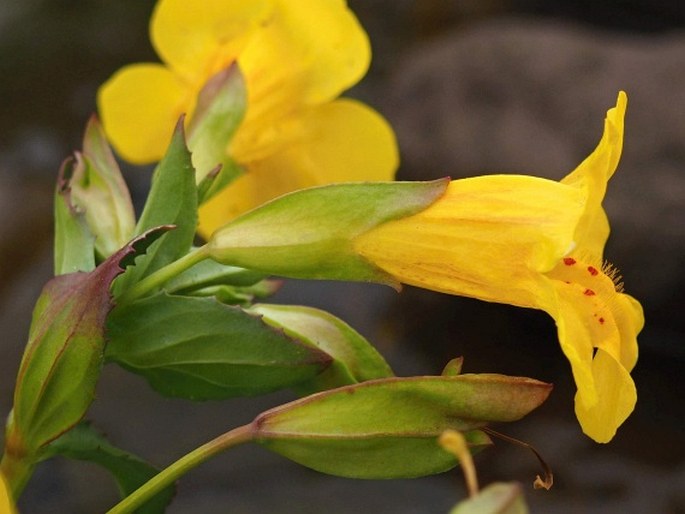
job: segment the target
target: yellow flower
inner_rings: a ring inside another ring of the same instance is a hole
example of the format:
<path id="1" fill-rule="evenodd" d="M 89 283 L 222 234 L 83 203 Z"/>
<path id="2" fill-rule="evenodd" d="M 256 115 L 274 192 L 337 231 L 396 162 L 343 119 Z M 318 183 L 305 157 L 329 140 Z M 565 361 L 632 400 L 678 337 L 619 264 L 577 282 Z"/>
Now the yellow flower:
<path id="1" fill-rule="evenodd" d="M 329 183 L 359 180 L 392 180 L 398 160 L 394 135 L 388 124 L 377 112 L 357 101 L 337 98 L 340 93 L 354 84 L 365 74 L 371 59 L 368 38 L 344 0 L 204 0 L 200 3 L 181 0 L 159 0 L 151 21 L 151 39 L 164 64 L 135 64 L 121 69 L 99 90 L 98 101 L 104 127 L 115 148 L 127 160 L 140 164 L 160 160 L 170 138 L 176 121 L 183 112 L 192 116 L 198 94 L 209 78 L 235 61 L 245 78 L 248 102 L 245 116 L 226 153 L 244 168 L 245 173 L 205 205 L 200 212 L 201 232 L 207 235 L 233 217 L 276 196 L 300 188 Z"/>
<path id="2" fill-rule="evenodd" d="M 528 176 L 494 175 L 452 181 L 444 195 L 427 209 L 415 215 L 383 224 L 357 238 L 355 244 L 356 251 L 401 282 L 442 292 L 544 310 L 555 319 L 562 349 L 570 362 L 577 387 L 576 414 L 585 433 L 598 442 L 608 442 L 635 406 L 636 392 L 630 373 L 637 360 L 637 336 L 644 322 L 641 306 L 636 300 L 624 293 L 615 269 L 603 261 L 603 248 L 609 233 L 609 224 L 601 204 L 608 181 L 616 168 L 622 148 L 623 120 L 627 101 L 625 93 L 620 92 L 616 107 L 608 111 L 603 136 L 597 148 L 579 167 L 560 182 Z"/>

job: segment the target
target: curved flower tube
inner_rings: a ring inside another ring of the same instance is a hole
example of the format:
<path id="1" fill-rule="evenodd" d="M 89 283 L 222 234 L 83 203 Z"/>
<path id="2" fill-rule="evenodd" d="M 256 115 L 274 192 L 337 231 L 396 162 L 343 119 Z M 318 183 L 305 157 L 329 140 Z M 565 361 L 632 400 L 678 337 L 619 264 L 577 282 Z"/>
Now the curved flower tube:
<path id="1" fill-rule="evenodd" d="M 247 106 L 245 115 L 226 153 L 246 172 L 201 208 L 199 229 L 205 235 L 239 214 L 274 197 L 299 188 L 351 180 L 392 180 L 398 161 L 395 137 L 387 122 L 371 108 L 357 101 L 337 98 L 340 93 L 358 82 L 367 70 L 370 60 L 370 48 L 367 36 L 344 0 L 205 0 L 199 3 L 180 0 L 159 0 L 151 21 L 151 40 L 164 64 L 136 64 L 125 67 L 106 82 L 99 91 L 98 104 L 105 130 L 119 154 L 131 162 L 141 164 L 160 160 L 177 120 L 184 112 L 191 118 L 200 91 L 210 77 L 234 62 L 238 64 L 246 82 Z"/>
<path id="2" fill-rule="evenodd" d="M 609 233 L 607 217 L 601 205 L 608 181 L 616 169 L 622 149 L 624 115 L 627 101 L 625 93 L 620 92 L 616 107 L 608 111 L 603 136 L 597 148 L 579 167 L 560 182 L 525 176 L 495 175 L 452 181 L 444 195 L 429 207 L 415 215 L 387 222 L 356 238 L 354 245 L 358 253 L 401 282 L 442 292 L 544 310 L 554 318 L 563 352 L 570 362 L 577 387 L 575 410 L 583 431 L 597 442 L 609 442 L 636 404 L 636 391 L 630 372 L 636 363 L 638 351 L 636 338 L 644 323 L 641 305 L 624 292 L 614 268 L 603 261 L 603 248 Z"/>

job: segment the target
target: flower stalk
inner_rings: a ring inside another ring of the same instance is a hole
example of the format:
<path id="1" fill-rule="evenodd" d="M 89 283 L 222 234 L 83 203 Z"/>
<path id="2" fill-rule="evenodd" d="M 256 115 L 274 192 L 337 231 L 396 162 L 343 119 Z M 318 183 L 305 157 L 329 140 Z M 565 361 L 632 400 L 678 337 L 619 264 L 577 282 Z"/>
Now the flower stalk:
<path id="1" fill-rule="evenodd" d="M 117 299 L 117 304 L 121 305 L 132 302 L 144 296 L 148 293 L 154 290 L 193 266 L 209 257 L 207 246 L 206 245 L 193 250 L 184 256 L 156 271 L 139 281 L 129 289 L 124 291 Z"/>
<path id="2" fill-rule="evenodd" d="M 230 431 L 199 447 L 184 456 L 166 468 L 112 508 L 105 514 L 127 514 L 133 512 L 156 494 L 173 484 L 177 479 L 192 469 L 216 455 L 233 447 L 250 441 L 254 438 L 252 424 L 239 427 Z"/>

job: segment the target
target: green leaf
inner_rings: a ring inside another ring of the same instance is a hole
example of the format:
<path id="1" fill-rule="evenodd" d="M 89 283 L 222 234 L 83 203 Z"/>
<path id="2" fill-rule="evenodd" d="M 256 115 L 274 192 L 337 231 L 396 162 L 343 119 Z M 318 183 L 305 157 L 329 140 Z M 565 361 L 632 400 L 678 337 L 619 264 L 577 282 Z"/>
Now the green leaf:
<path id="1" fill-rule="evenodd" d="M 493 483 L 484 489 L 476 496 L 460 503 L 451 510 L 449 514 L 528 514 L 528 509 L 520 485 L 516 483 Z"/>
<path id="2" fill-rule="evenodd" d="M 54 239 L 54 275 L 61 275 L 81 271 L 87 272 L 95 269 L 95 237 L 89 227 L 83 210 L 74 204 L 70 183 L 74 168 L 77 164 L 75 158 L 71 157 L 64 161 L 59 171 L 54 199 L 55 234 Z"/>
<path id="3" fill-rule="evenodd" d="M 334 184 L 297 191 L 280 197 L 239 217 L 215 231 L 207 245 L 211 258 L 224 264 L 249 268 L 266 273 L 296 278 L 372 281 L 398 286 L 397 281 L 358 255 L 353 248 L 354 238 L 384 222 L 408 216 L 425 209 L 444 193 L 448 180 L 429 182 L 379 182 Z"/>
<path id="4" fill-rule="evenodd" d="M 466 374 L 460 376 L 395 378 L 376 380 L 319 393 L 265 412 L 253 422 L 255 438 L 260 444 L 294 461 L 318 471 L 335 475 L 360 478 L 393 478 L 421 476 L 445 471 L 456 464 L 455 458 L 439 446 L 437 439 L 445 429 L 463 431 L 470 445 L 484 446 L 490 439 L 477 429 L 491 422 L 507 422 L 519 419 L 541 404 L 552 390 L 550 385 L 532 379 L 489 374 L 472 375 Z"/>
<path id="5" fill-rule="evenodd" d="M 235 132 L 243 119 L 247 103 L 247 94 L 244 80 L 237 64 L 232 64 L 209 79 L 199 94 L 198 102 L 188 127 L 188 144 L 192 151 L 192 158 L 200 185 L 199 192 L 200 204 L 207 200 L 243 171 L 227 154 L 227 148 Z M 212 173 L 218 164 L 220 168 L 216 173 Z"/>
<path id="6" fill-rule="evenodd" d="M 153 477 L 158 474 L 160 470 L 134 455 L 115 447 L 109 443 L 103 435 L 98 432 L 88 423 L 81 423 L 48 445 L 41 454 L 42 460 L 56 456 L 61 456 L 77 460 L 92 462 L 108 470 L 116 481 L 122 498 L 126 497 Z M 173 498 L 175 491 L 174 487 L 168 487 L 159 493 L 134 512 L 138 514 L 163 514 L 166 508 Z"/>
<path id="7" fill-rule="evenodd" d="M 46 284 L 35 306 L 27 344 L 19 370 L 15 392 L 13 413 L 8 424 L 6 443 L 7 451 L 18 458 L 31 454 L 69 429 L 79 421 L 92 401 L 103 358 L 105 318 L 112 306 L 109 288 L 112 281 L 133 258 L 134 253 L 141 251 L 167 228 L 163 227 L 147 232 L 130 243 L 89 273 L 74 273 L 56 277 Z"/>
<path id="8" fill-rule="evenodd" d="M 97 119 L 93 116 L 86 127 L 83 144 L 83 153 L 76 152 L 77 165 L 74 170 L 71 185 L 74 202 L 84 210 L 89 227 L 96 237 L 95 248 L 99 255 L 106 258 L 122 247 L 134 236 L 135 215 L 130 195 L 118 165 L 108 144 L 104 132 Z"/>
<path id="9" fill-rule="evenodd" d="M 197 226 L 197 193 L 193 168 L 190 154 L 185 144 L 182 119 L 180 120 L 166 154 L 154 172 L 151 190 L 135 232 L 140 233 L 153 227 L 164 225 L 173 225 L 177 228 L 168 234 L 149 249 L 147 253 L 137 259 L 136 266 L 130 269 L 116 282 L 114 290 L 116 297 L 144 277 L 187 254 L 191 247 Z"/>
<path id="10" fill-rule="evenodd" d="M 328 355 L 289 337 L 282 331 L 275 330 L 256 316 L 247 313 L 240 308 L 224 305 L 211 298 L 176 296 L 161 293 L 119 307 L 112 312 L 108 320 L 108 344 L 106 354 L 107 359 L 143 376 L 155 390 L 165 395 L 195 400 L 222 399 L 231 397 L 256 395 L 288 387 L 311 378 L 326 368 L 331 360 Z"/>
<path id="11" fill-rule="evenodd" d="M 377 350 L 362 336 L 343 321 L 329 313 L 315 308 L 299 306 L 256 304 L 248 311 L 263 315 L 266 322 L 282 329 L 289 335 L 306 342 L 330 355 L 333 359 L 332 366 L 311 381 L 298 386 L 298 390 L 310 393 L 369 380 L 394 376 L 390 367 Z"/>

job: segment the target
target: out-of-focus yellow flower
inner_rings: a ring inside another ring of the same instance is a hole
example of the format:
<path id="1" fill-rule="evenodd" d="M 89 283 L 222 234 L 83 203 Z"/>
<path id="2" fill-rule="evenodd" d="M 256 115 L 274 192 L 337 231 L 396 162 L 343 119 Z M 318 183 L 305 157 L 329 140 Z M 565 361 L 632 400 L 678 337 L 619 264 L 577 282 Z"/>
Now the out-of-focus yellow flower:
<path id="1" fill-rule="evenodd" d="M 98 101 L 104 127 L 115 148 L 126 160 L 142 164 L 160 159 L 168 143 L 176 121 L 182 113 L 192 116 L 198 94 L 209 78 L 235 61 L 245 77 L 248 101 L 245 117 L 226 151 L 242 167 L 246 172 L 202 207 L 200 215 L 201 231 L 206 235 L 235 216 L 278 195 L 300 188 L 329 183 L 360 180 L 392 180 L 398 159 L 394 133 L 382 116 L 364 104 L 350 99 L 336 99 L 340 93 L 354 84 L 365 74 L 371 59 L 368 38 L 344 0 L 204 0 L 200 3 L 181 0 L 159 0 L 151 21 L 151 39 L 164 64 L 137 64 L 125 67 L 104 84 L 99 93 Z"/>
<path id="2" fill-rule="evenodd" d="M 629 373 L 636 363 L 638 350 L 636 338 L 644 323 L 641 305 L 625 293 L 614 269 L 603 261 L 603 248 L 609 233 L 607 217 L 601 205 L 609 179 L 616 169 L 622 149 L 624 115 L 627 101 L 625 93 L 620 92 L 616 107 L 608 111 L 603 136 L 597 148 L 579 167 L 560 182 L 527 176 L 495 175 L 452 181 L 444 195 L 427 209 L 415 215 L 383 224 L 355 239 L 355 249 L 364 257 L 402 282 L 437 291 L 544 310 L 555 319 L 562 349 L 570 362 L 577 387 L 576 414 L 585 433 L 598 442 L 608 442 L 633 409 L 636 401 L 636 389 Z"/>

